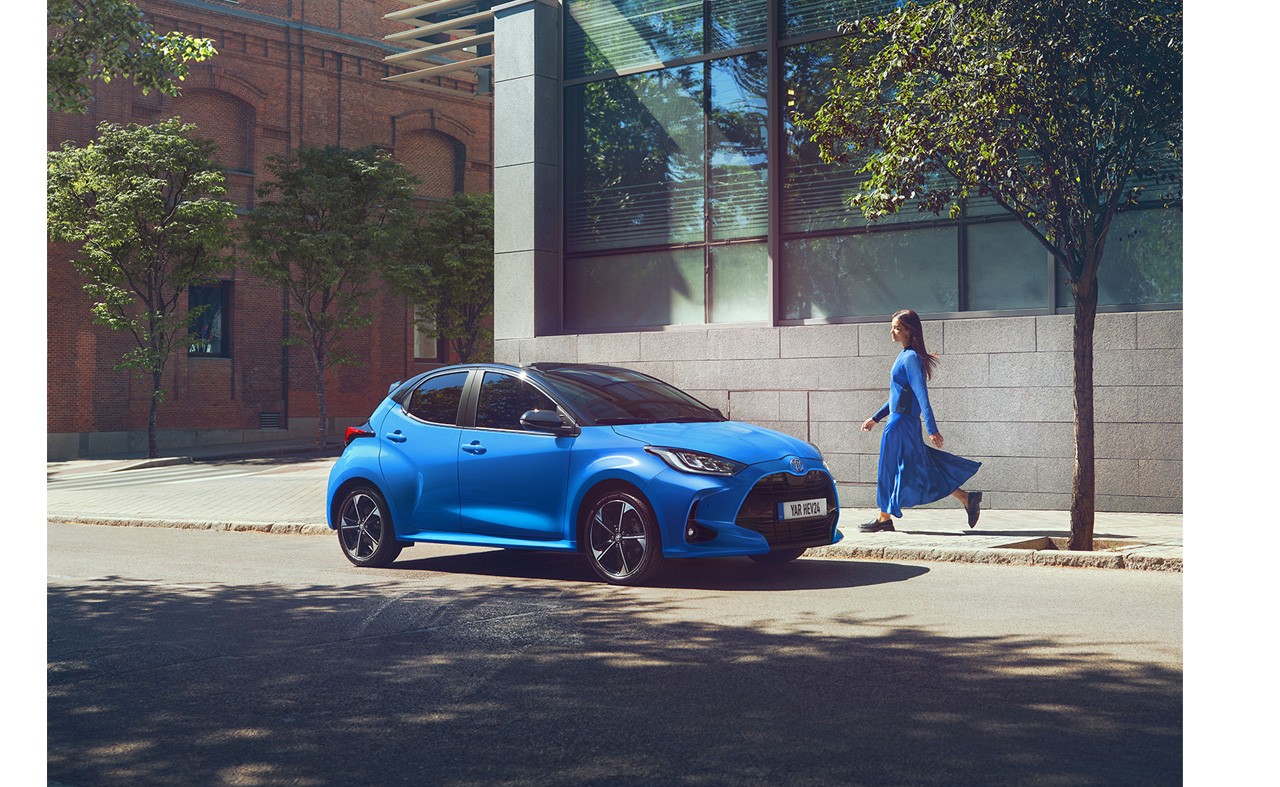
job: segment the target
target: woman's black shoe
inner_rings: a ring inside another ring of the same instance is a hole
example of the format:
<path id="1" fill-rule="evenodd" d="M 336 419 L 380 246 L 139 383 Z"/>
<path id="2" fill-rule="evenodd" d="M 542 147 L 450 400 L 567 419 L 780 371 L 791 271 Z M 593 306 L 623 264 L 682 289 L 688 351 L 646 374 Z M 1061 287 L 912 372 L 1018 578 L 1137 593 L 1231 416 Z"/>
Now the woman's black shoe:
<path id="1" fill-rule="evenodd" d="M 866 532 L 895 531 L 892 520 L 871 520 L 873 521 L 861 524 L 857 527 L 860 532 Z"/>
<path id="2" fill-rule="evenodd" d="M 967 512 L 968 514 L 968 523 L 970 528 L 974 527 L 979 519 L 981 502 L 983 494 L 982 492 L 970 492 L 968 496 Z"/>

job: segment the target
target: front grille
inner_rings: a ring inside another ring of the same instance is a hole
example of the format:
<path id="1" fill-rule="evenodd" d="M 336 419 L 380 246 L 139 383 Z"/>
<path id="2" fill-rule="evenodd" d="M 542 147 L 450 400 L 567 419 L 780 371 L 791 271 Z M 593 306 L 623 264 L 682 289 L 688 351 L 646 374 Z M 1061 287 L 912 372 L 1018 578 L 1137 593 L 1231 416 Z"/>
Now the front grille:
<path id="1" fill-rule="evenodd" d="M 790 548 L 831 544 L 832 531 L 838 514 L 833 483 L 827 473 L 814 469 L 804 476 L 796 476 L 785 473 L 772 474 L 758 481 L 738 512 L 735 524 L 759 533 L 764 536 L 772 548 Z M 780 503 L 810 499 L 826 497 L 828 512 L 825 518 L 793 521 L 778 521 L 777 510 Z"/>

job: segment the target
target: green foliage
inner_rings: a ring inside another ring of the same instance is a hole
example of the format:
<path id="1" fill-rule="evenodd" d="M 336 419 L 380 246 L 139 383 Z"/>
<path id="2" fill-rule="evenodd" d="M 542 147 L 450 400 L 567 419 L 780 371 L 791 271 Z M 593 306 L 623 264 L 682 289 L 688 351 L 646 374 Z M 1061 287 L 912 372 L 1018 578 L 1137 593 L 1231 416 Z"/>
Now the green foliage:
<path id="1" fill-rule="evenodd" d="M 173 348 L 191 343 L 190 318 L 185 299 L 188 285 L 212 281 L 225 264 L 221 254 L 229 243 L 234 206 L 224 199 L 224 176 L 212 161 L 213 143 L 190 137 L 196 128 L 175 118 L 148 126 L 101 123 L 98 138 L 81 149 L 70 142 L 48 153 L 47 216 L 49 234 L 52 241 L 82 244 L 71 263 L 89 280 L 84 289 L 93 297 L 93 321 L 133 336 L 134 344 L 117 366 L 151 376 L 152 407 L 148 425 L 150 455 L 155 456 L 155 406 L 164 396 L 160 377 Z"/>
<path id="2" fill-rule="evenodd" d="M 223 174 L 212 161 L 213 143 L 190 138 L 196 127 L 174 118 L 149 126 L 100 124 L 98 138 L 81 149 L 70 142 L 48 154 L 47 208 L 50 239 L 83 244 L 72 264 L 90 281 L 84 287 L 94 300 L 94 322 L 132 334 L 137 345 L 123 358 L 121 366 L 147 373 L 161 371 L 172 349 L 189 341 L 184 296 L 189 285 L 209 281 L 225 266 L 220 252 L 230 243 L 229 223 L 234 217 L 234 206 L 221 198 L 225 191 Z"/>
<path id="3" fill-rule="evenodd" d="M 82 113 L 91 94 L 89 84 L 94 78 L 107 82 L 116 77 L 130 79 L 146 94 L 153 88 L 168 95 L 178 95 L 177 82 L 186 79 L 189 62 L 200 62 L 217 54 L 211 39 L 191 37 L 178 32 L 160 34 L 154 30 L 134 3 L 123 0 L 50 0 L 47 4 L 48 41 L 47 88 L 48 107 L 56 111 Z"/>
<path id="4" fill-rule="evenodd" d="M 1154 183 L 1179 183 L 1182 142 L 1182 16 L 1180 4 L 1148 0 L 939 0 L 866 17 L 842 26 L 847 35 L 842 66 L 820 111 L 799 124 L 820 145 L 824 160 L 861 163 L 866 180 L 850 202 L 873 220 L 894 212 L 911 199 L 923 210 L 958 214 L 960 201 L 969 196 L 989 196 L 1026 226 L 1059 260 L 1072 282 L 1093 278 L 1113 215 L 1146 194 L 1176 201 L 1177 194 L 1152 190 Z"/>
<path id="5" fill-rule="evenodd" d="M 376 276 L 388 259 L 401 254 L 416 215 L 413 209 L 413 179 L 399 163 L 374 147 L 354 150 L 333 146 L 301 148 L 289 159 L 274 157 L 268 165 L 273 179 L 256 190 L 262 199 L 244 224 L 249 267 L 260 277 L 287 287 L 293 308 L 290 316 L 302 324 L 323 368 L 356 360 L 338 344 L 344 332 L 370 324 L 372 316 L 366 305 L 378 282 Z"/>
<path id="6" fill-rule="evenodd" d="M 492 316 L 494 291 L 493 242 L 493 199 L 491 194 L 459 194 L 432 209 L 415 230 L 413 252 L 391 266 L 386 271 L 387 281 L 394 290 L 403 294 L 416 306 L 419 325 L 430 330 L 447 341 L 462 361 L 484 361 L 492 358 L 492 329 L 488 319 Z"/>
<path id="7" fill-rule="evenodd" d="M 413 206 L 414 180 L 401 164 L 373 146 L 356 150 L 332 146 L 300 148 L 289 158 L 273 157 L 267 165 L 273 179 L 256 190 L 262 199 L 245 223 L 245 243 L 249 267 L 259 276 L 286 288 L 291 303 L 290 318 L 300 327 L 299 336 L 290 336 L 285 343 L 309 345 L 314 365 L 321 418 L 317 440 L 322 445 L 327 440 L 324 394 L 325 371 L 335 365 L 358 363 L 357 356 L 342 344 L 349 331 L 369 325 L 374 317 L 367 304 L 379 284 L 378 275 L 389 261 L 403 254 L 416 216 Z"/>

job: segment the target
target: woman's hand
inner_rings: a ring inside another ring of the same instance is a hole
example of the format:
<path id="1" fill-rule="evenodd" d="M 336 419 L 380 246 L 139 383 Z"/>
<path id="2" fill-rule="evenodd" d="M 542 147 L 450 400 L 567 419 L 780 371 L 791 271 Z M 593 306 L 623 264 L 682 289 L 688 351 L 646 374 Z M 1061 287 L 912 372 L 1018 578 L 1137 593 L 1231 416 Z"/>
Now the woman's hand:
<path id="1" fill-rule="evenodd" d="M 870 432 L 876 424 L 876 421 L 872 418 L 868 418 L 863 423 L 861 427 L 862 431 Z"/>
<path id="2" fill-rule="evenodd" d="M 935 448 L 942 448 L 944 441 L 943 437 L 940 432 L 929 435 L 929 439 L 933 444 Z"/>

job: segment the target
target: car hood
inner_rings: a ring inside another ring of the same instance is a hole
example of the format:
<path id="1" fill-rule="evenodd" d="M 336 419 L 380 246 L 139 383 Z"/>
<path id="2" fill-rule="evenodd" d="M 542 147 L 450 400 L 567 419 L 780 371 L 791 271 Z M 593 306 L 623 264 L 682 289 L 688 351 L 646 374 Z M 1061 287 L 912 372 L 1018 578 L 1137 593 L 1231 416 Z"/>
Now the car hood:
<path id="1" fill-rule="evenodd" d="M 743 422 L 726 421 L 695 423 L 668 423 L 621 425 L 610 427 L 619 435 L 651 445 L 701 451 L 748 464 L 779 459 L 790 456 L 821 460 L 820 453 L 810 444 L 802 440 L 773 430 Z"/>

